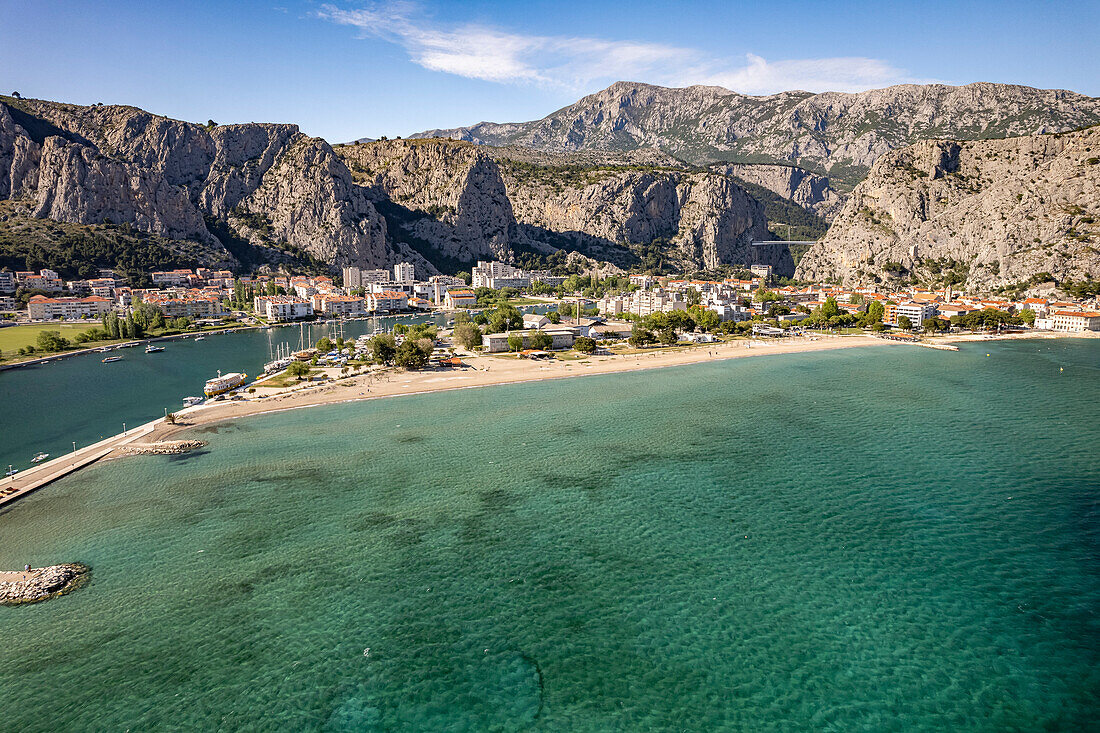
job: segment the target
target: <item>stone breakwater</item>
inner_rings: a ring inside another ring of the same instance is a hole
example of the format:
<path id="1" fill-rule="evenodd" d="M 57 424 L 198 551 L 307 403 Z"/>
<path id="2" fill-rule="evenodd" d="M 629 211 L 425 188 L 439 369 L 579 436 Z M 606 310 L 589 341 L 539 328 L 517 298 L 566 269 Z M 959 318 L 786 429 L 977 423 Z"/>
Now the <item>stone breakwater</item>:
<path id="1" fill-rule="evenodd" d="M 168 441 L 152 443 L 143 443 L 124 446 L 120 451 L 130 455 L 167 455 L 180 454 L 206 446 L 206 442 L 198 440 L 183 440 L 181 441 Z"/>
<path id="2" fill-rule="evenodd" d="M 0 581 L 0 605 L 15 605 L 42 601 L 71 592 L 82 585 L 90 575 L 90 567 L 79 563 L 67 563 L 32 570 L 26 573 L 17 573 L 21 578 L 8 582 Z"/>

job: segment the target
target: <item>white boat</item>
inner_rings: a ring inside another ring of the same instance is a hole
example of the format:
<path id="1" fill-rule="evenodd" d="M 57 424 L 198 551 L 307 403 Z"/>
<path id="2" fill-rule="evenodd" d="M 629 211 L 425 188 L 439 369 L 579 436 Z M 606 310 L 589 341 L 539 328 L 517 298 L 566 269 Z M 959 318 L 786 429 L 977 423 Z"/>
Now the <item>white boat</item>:
<path id="1" fill-rule="evenodd" d="M 145 348 L 145 353 L 153 353 L 165 351 L 164 347 L 156 346 L 151 344 Z"/>
<path id="2" fill-rule="evenodd" d="M 198 341 L 200 341 L 205 340 L 205 336 L 198 336 L 193 340 Z"/>
<path id="3" fill-rule="evenodd" d="M 248 375 L 241 373 L 230 373 L 222 376 L 219 371 L 219 376 L 206 382 L 204 386 L 204 394 L 209 397 L 216 396 L 235 389 L 245 383 Z"/>
<path id="4" fill-rule="evenodd" d="M 4 476 L 6 477 L 10 477 L 15 475 L 15 474 L 19 472 L 19 469 L 15 468 L 11 468 L 9 471 L 5 472 Z"/>
<path id="5" fill-rule="evenodd" d="M 110 356 L 102 359 L 102 363 L 109 363 L 119 361 L 124 358 L 121 356 Z"/>
<path id="6" fill-rule="evenodd" d="M 32 458 L 32 463 L 38 463 L 50 457 L 48 453 L 41 452 L 37 454 Z"/>
<path id="7" fill-rule="evenodd" d="M 183 402 L 186 407 L 194 406 L 203 402 L 204 398 L 200 397 L 190 396 L 184 398 Z"/>

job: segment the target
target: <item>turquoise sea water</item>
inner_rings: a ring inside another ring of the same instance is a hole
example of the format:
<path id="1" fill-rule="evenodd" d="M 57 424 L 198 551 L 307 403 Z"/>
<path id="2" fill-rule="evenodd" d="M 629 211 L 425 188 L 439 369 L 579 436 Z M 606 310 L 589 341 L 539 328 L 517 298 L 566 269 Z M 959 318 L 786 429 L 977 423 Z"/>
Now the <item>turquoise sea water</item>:
<path id="1" fill-rule="evenodd" d="M 74 441 L 81 447 L 122 431 L 124 422 L 130 428 L 163 415 L 165 410 L 180 409 L 184 396 L 201 396 L 204 382 L 220 372 L 238 371 L 257 376 L 279 346 L 287 344 L 296 350 L 301 336 L 306 343 L 314 343 L 323 336 L 336 337 L 336 323 L 320 323 L 301 327 L 297 325 L 266 330 L 247 330 L 207 336 L 201 343 L 188 339 L 164 341 L 165 352 L 147 354 L 139 347 L 119 351 L 124 360 L 102 365 L 103 354 L 88 354 L 0 372 L 0 474 L 11 464 L 20 470 L 31 467 L 31 458 L 41 450 L 55 457 L 70 452 Z M 343 333 L 348 339 L 379 329 L 390 330 L 395 323 L 445 322 L 442 314 L 374 318 L 345 322 Z M 524 307 L 523 311 L 546 311 L 548 306 Z"/>
<path id="2" fill-rule="evenodd" d="M 1100 460 L 1100 342 L 1067 341 L 968 345 L 958 354 L 895 346 L 756 358 L 644 372 L 481 389 L 293 411 L 209 428 L 207 450 L 181 458 L 145 457 L 101 464 L 47 487 L 0 515 L 0 568 L 74 560 L 94 566 L 89 586 L 49 603 L 0 610 L 0 728 L 14 730 L 1081 730 L 1096 718 L 1100 685 Z"/>

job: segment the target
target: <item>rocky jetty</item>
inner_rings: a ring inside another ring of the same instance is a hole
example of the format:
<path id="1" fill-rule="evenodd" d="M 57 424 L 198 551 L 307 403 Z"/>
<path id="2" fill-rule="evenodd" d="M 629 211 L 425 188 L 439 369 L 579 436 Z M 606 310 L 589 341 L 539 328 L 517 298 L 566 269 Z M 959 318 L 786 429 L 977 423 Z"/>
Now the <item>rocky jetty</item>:
<path id="1" fill-rule="evenodd" d="M 122 452 L 132 455 L 172 455 L 184 453 L 207 446 L 204 441 L 196 440 L 182 440 L 180 441 L 165 441 L 154 443 L 140 443 L 127 445 L 122 447 Z"/>
<path id="2" fill-rule="evenodd" d="M 16 605 L 47 600 L 70 592 L 81 586 L 89 578 L 91 570 L 88 566 L 78 563 L 67 563 L 41 568 L 36 568 L 26 573 L 21 572 L 0 574 L 0 605 Z M 13 580 L 2 580 L 11 576 Z"/>

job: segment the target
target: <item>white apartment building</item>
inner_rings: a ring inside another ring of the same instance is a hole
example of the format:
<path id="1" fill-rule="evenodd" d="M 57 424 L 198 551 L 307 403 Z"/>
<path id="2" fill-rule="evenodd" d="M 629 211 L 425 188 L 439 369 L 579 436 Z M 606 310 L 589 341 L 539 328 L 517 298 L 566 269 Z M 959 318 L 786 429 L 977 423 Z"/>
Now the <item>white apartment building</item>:
<path id="1" fill-rule="evenodd" d="M 937 317 L 937 303 L 922 303 L 910 301 L 895 305 L 887 304 L 885 308 L 884 323 L 897 327 L 899 319 L 903 316 L 908 318 L 913 328 L 920 328 L 925 320 Z"/>
<path id="2" fill-rule="evenodd" d="M 1084 311 L 1070 311 L 1058 310 L 1051 313 L 1048 318 L 1051 323 L 1051 330 L 1070 332 L 1093 331 L 1100 331 L 1100 312 Z"/>
<path id="3" fill-rule="evenodd" d="M 387 291 L 367 293 L 366 302 L 368 310 L 376 312 L 389 312 L 406 310 L 408 306 L 408 294 L 401 292 L 387 290 Z"/>
<path id="4" fill-rule="evenodd" d="M 73 320 L 85 317 L 97 317 L 112 310 L 112 300 L 96 296 L 91 296 L 84 298 L 51 298 L 44 296 L 38 295 L 31 298 L 28 304 L 29 315 L 32 320 L 52 320 L 56 319 Z"/>
<path id="5" fill-rule="evenodd" d="M 625 296 L 608 296 L 596 302 L 597 307 L 603 315 L 617 315 L 625 312 L 639 315 L 644 317 L 657 312 L 668 312 L 687 309 L 687 302 L 680 298 L 679 294 L 669 293 L 661 290 L 647 291 L 640 290 Z"/>
<path id="6" fill-rule="evenodd" d="M 186 286 L 190 284 L 190 280 L 193 274 L 190 270 L 179 269 L 170 271 L 156 271 L 149 274 L 154 285 L 162 287 L 175 287 Z"/>
<path id="7" fill-rule="evenodd" d="M 312 316 L 314 313 L 312 305 L 308 300 L 288 295 L 280 296 L 259 296 L 254 299 L 254 310 L 256 314 L 261 315 L 269 321 L 273 322 L 295 320 Z"/>
<path id="8" fill-rule="evenodd" d="M 317 294 L 312 297 L 312 306 L 315 312 L 331 317 L 361 316 L 366 314 L 366 301 L 363 297 L 329 294 Z"/>
<path id="9" fill-rule="evenodd" d="M 0 292 L 5 293 L 13 293 L 16 289 L 16 283 L 15 274 L 10 271 L 4 270 L 0 272 Z"/>
<path id="10" fill-rule="evenodd" d="M 394 265 L 394 281 L 399 283 L 412 282 L 415 280 L 415 268 L 411 263 L 405 262 Z"/>
<path id="11" fill-rule="evenodd" d="M 343 283 L 345 288 L 356 288 L 365 287 L 372 283 L 389 281 L 390 272 L 385 269 L 378 269 L 364 270 L 353 266 L 343 268 Z"/>
<path id="12" fill-rule="evenodd" d="M 496 261 L 491 262 L 479 261 L 477 266 L 472 269 L 472 283 L 474 288 L 483 287 L 498 289 L 505 287 L 524 288 L 529 286 L 531 282 L 529 274 L 523 270 L 502 262 Z"/>

